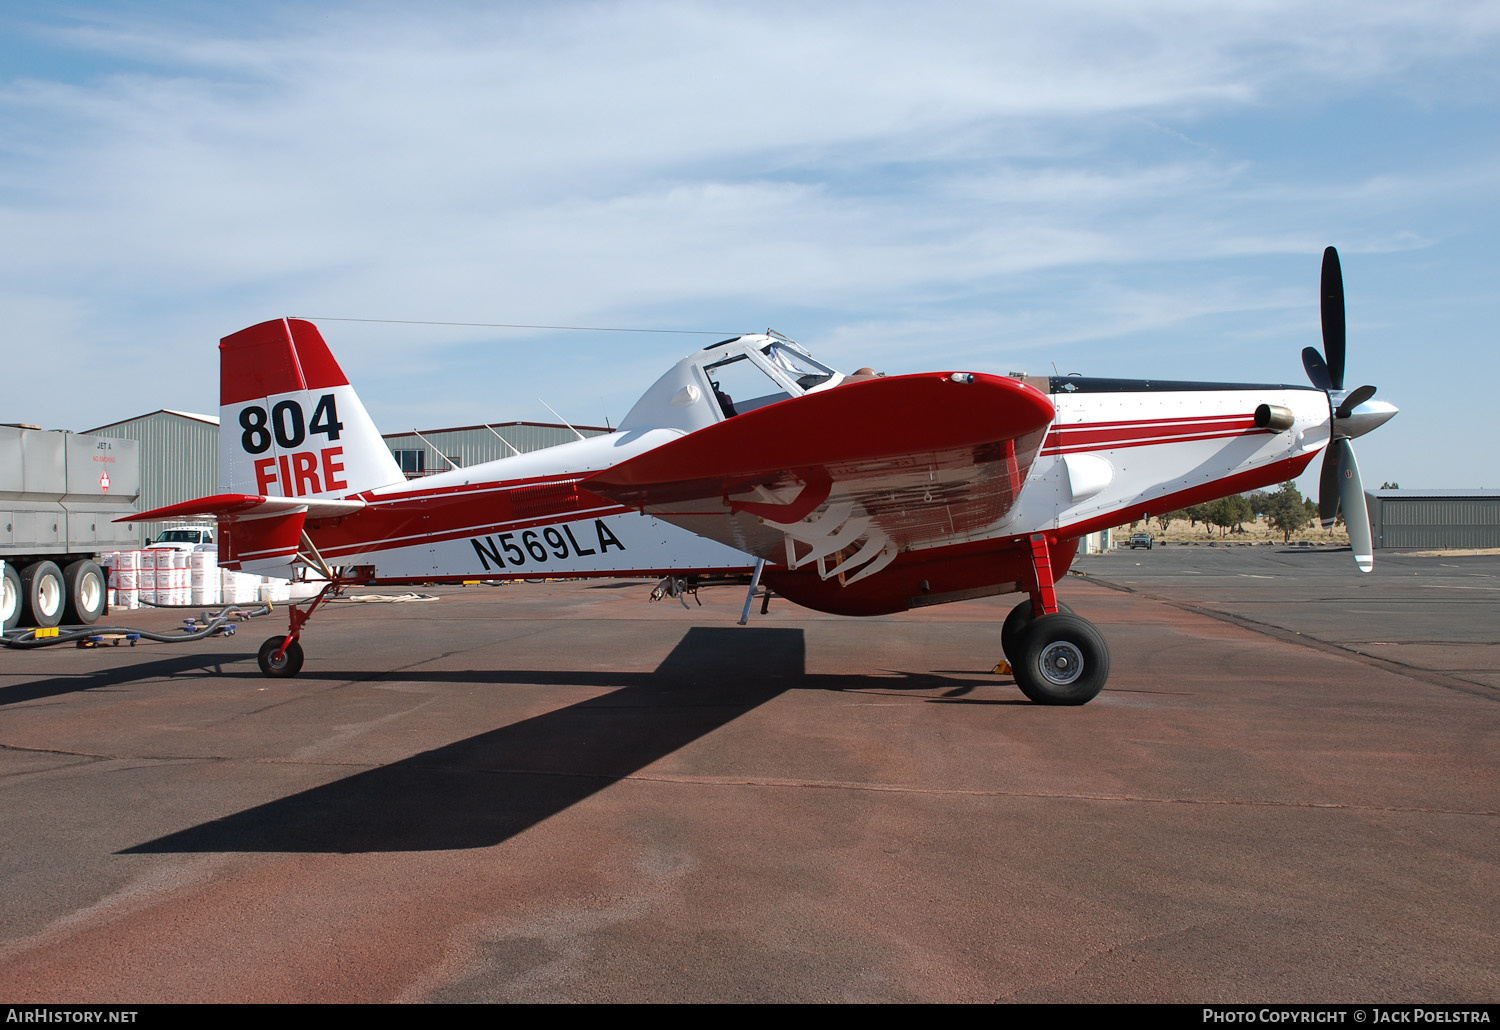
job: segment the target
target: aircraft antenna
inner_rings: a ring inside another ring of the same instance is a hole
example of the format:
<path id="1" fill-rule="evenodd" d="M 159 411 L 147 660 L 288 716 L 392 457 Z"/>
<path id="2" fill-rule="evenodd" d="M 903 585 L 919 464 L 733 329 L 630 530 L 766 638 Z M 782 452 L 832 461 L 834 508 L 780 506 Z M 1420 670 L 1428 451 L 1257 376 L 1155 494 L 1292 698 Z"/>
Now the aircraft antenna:
<path id="1" fill-rule="evenodd" d="M 554 409 L 539 397 L 538 401 L 551 412 L 558 421 L 565 426 L 577 436 L 579 440 L 587 439 L 577 429 L 570 424 Z"/>
<path id="2" fill-rule="evenodd" d="M 490 431 L 507 447 L 512 451 L 515 456 L 520 456 L 522 452 L 520 451 L 493 428 L 486 423 L 484 427 Z"/>
<path id="3" fill-rule="evenodd" d="M 432 443 L 416 429 L 412 429 L 412 433 L 420 439 L 425 444 L 430 447 L 453 469 L 457 469 L 461 467 Z"/>

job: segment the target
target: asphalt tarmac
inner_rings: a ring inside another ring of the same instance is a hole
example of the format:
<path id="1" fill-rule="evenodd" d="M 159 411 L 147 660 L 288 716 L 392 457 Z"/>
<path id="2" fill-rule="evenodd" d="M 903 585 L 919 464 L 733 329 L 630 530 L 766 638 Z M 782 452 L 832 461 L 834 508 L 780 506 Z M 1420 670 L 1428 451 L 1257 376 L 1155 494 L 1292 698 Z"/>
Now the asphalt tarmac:
<path id="1" fill-rule="evenodd" d="M 1108 637 L 1114 668 L 1106 691 L 1084 708 L 1035 707 L 994 666 L 1008 596 L 865 620 L 821 616 L 780 601 L 739 628 L 743 588 L 704 589 L 701 607 L 646 603 L 651 583 L 600 581 L 437 589 L 435 601 L 338 605 L 313 617 L 298 679 L 262 679 L 253 656 L 262 638 L 286 630 L 281 614 L 251 622 L 235 636 L 177 645 L 0 652 L 0 1002 L 317 1001 L 899 1001 L 1492 1002 L 1500 998 L 1500 660 L 1500 557 L 1420 558 L 1377 552 L 1376 573 L 1360 577 L 1348 552 L 1171 546 L 1081 559 L 1059 593 Z M 167 627 L 177 613 L 128 613 L 136 626 Z"/>

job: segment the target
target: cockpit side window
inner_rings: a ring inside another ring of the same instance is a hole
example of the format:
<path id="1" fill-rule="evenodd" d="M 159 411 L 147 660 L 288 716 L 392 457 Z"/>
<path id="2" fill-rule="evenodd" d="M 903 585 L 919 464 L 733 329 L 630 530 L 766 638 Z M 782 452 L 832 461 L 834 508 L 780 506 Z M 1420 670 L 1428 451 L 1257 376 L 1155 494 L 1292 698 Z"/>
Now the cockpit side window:
<path id="1" fill-rule="evenodd" d="M 788 399 L 792 394 L 745 354 L 703 367 L 720 408 L 726 418 Z"/>

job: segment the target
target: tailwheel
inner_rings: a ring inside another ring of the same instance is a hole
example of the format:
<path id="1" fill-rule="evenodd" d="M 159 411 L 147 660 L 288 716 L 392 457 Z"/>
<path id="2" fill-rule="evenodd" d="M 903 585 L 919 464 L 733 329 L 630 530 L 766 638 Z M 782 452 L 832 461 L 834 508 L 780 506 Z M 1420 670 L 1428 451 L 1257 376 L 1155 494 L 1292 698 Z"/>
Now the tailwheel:
<path id="1" fill-rule="evenodd" d="M 1023 628 L 1016 643 L 1020 653 L 1012 663 L 1015 681 L 1024 694 L 1035 703 L 1049 705 L 1081 705 L 1096 697 L 1108 678 L 1110 660 L 1108 647 L 1102 636 L 1090 622 L 1070 613 L 1060 612 L 1035 618 Z"/>
<path id="2" fill-rule="evenodd" d="M 280 635 L 265 639 L 258 652 L 258 665 L 265 676 L 276 678 L 287 678 L 295 676 L 301 669 L 304 659 L 304 654 L 299 642 L 295 639 L 288 641 L 286 636 Z"/>

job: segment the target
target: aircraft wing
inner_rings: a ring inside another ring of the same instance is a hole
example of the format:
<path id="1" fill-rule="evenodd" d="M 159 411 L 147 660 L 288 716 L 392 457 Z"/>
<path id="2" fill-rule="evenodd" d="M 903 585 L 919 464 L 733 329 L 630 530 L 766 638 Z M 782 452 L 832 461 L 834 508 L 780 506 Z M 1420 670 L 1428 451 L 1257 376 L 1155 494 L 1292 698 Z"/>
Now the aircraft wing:
<path id="1" fill-rule="evenodd" d="M 905 549 L 965 540 L 1003 518 L 1014 505 L 1055 411 L 1047 395 L 1013 378 L 969 373 L 926 373 L 858 381 L 760 408 L 709 426 L 589 477 L 578 486 L 791 569 L 815 562 L 825 578 L 839 573 L 848 582 L 876 573 Z"/>

